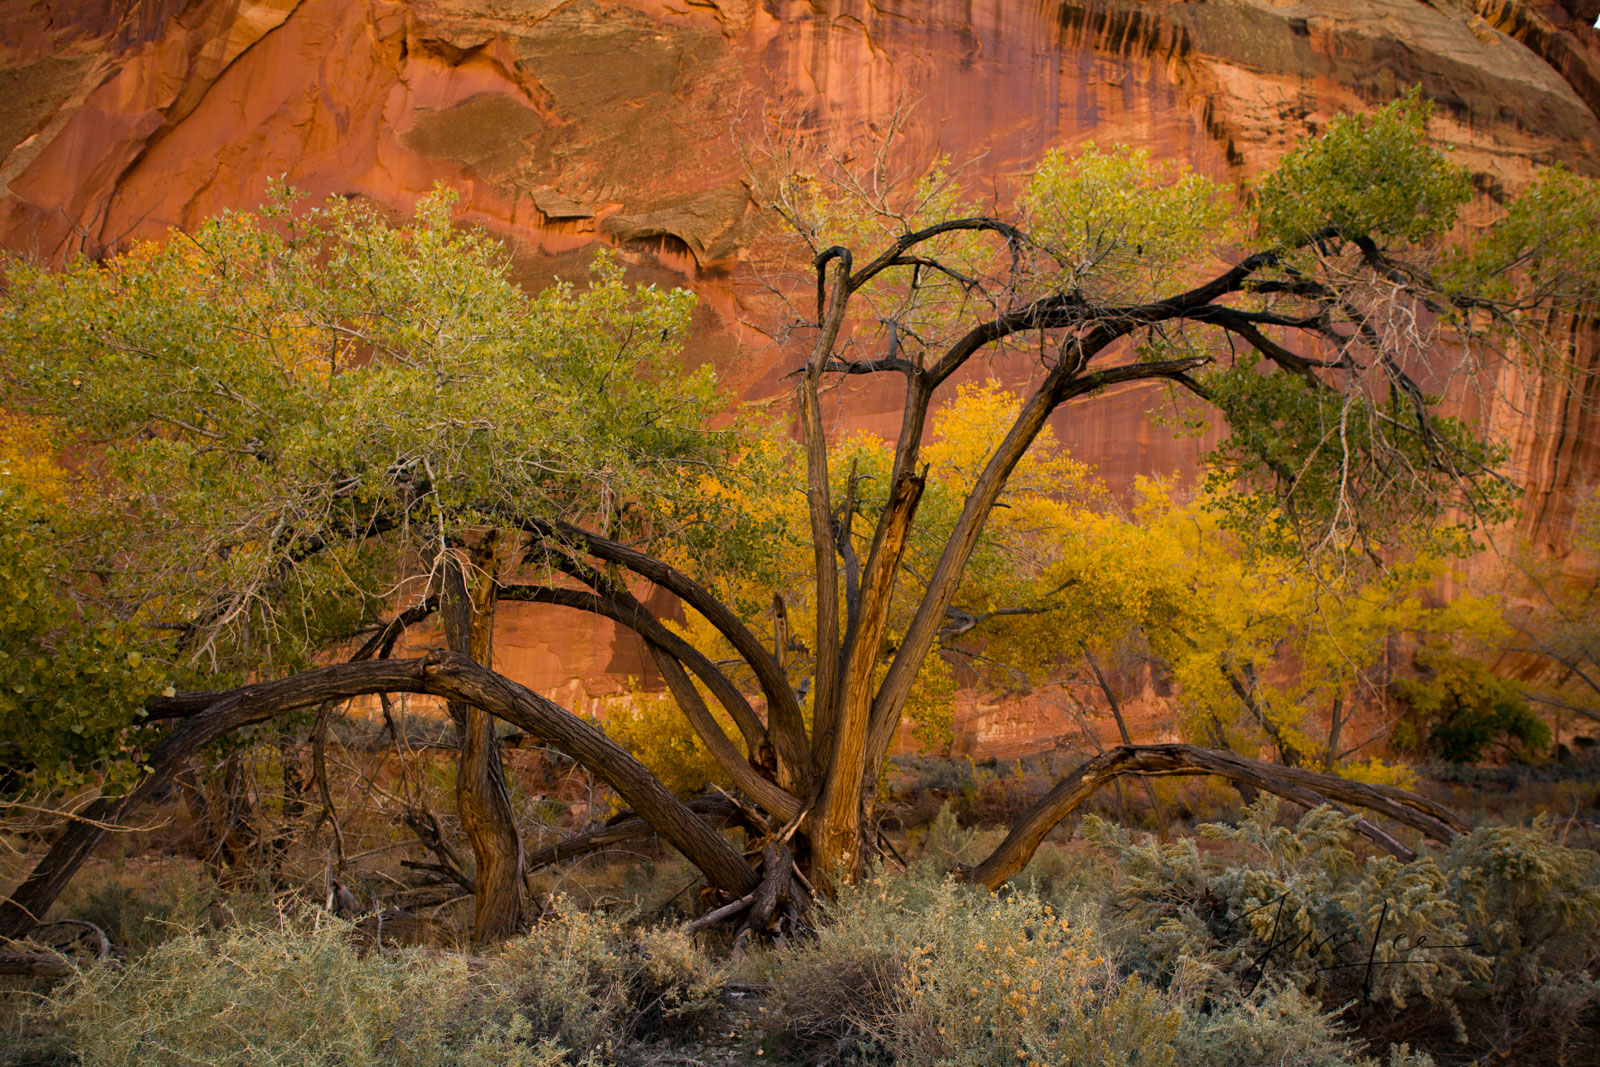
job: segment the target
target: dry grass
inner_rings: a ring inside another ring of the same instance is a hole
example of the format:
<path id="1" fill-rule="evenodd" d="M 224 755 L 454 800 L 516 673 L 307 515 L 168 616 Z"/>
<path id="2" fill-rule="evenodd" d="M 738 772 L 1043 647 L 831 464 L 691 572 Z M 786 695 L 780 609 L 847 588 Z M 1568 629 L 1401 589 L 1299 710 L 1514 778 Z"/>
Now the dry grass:
<path id="1" fill-rule="evenodd" d="M 990 897 L 947 881 L 947 872 L 980 859 L 1001 837 L 1001 822 L 1054 779 L 1049 766 L 902 766 L 888 808 L 913 827 L 895 835 L 912 871 L 884 874 L 841 896 L 815 938 L 729 962 L 716 934 L 691 942 L 671 927 L 708 906 L 693 870 L 651 841 L 536 872 L 532 887 L 545 916 L 529 934 L 488 953 L 465 949 L 466 903 L 426 906 L 451 894 L 398 867 L 400 859 L 431 859 L 399 822 L 402 801 L 430 804 L 451 836 L 449 753 L 416 752 L 405 762 L 353 731 L 329 756 L 345 862 L 315 799 L 294 810 L 277 748 L 248 753 L 246 824 L 232 861 L 219 861 L 216 795 L 226 775 L 202 775 L 153 816 L 160 828 L 115 837 L 62 900 L 59 913 L 95 921 L 127 952 L 122 970 L 95 965 L 62 987 L 13 983 L 0 1020 L 0 1063 L 623 1064 L 889 1063 L 926 1064 L 1056 1063 L 1330 1067 L 1387 1058 L 1390 1041 L 1422 1044 L 1444 1066 L 1504 1051 L 1586 1062 L 1576 1050 L 1600 1047 L 1599 878 L 1577 822 L 1550 819 L 1545 836 L 1486 830 L 1409 881 L 1352 857 L 1285 865 L 1245 840 L 1205 840 L 1154 872 L 1155 843 L 1086 841 L 1082 825 L 1061 827 L 1010 893 Z M 1468 968 L 1432 993 L 1414 984 L 1363 1005 L 1359 982 L 1334 981 L 1250 921 L 1213 922 L 1219 906 L 1247 912 L 1246 897 L 1282 882 L 1318 924 L 1372 904 L 1387 890 L 1432 893 L 1491 967 L 1488 979 Z M 1156 807 L 1139 785 L 1099 798 L 1099 811 L 1115 821 L 1153 827 L 1159 809 L 1177 846 L 1204 817 L 1235 824 L 1244 813 L 1232 789 L 1199 779 L 1154 782 Z M 569 831 L 591 814 L 586 780 L 534 751 L 511 759 L 525 829 L 533 841 Z M 351 925 L 322 911 L 332 879 L 353 892 L 359 908 L 418 901 L 416 922 L 437 930 L 436 949 L 375 952 Z M 1544 808 L 1593 805 L 1583 782 L 1533 782 L 1507 800 L 1476 781 L 1435 786 L 1488 797 L 1486 819 L 1510 815 L 1515 796 Z M 1184 878 L 1208 891 L 1190 899 L 1162 891 L 1135 915 L 1140 879 L 1169 888 Z M 1447 1021 L 1451 1010 L 1468 1019 L 1471 1041 L 1463 1046 Z M 1358 870 L 1379 879 L 1359 892 L 1339 880 Z M 1424 1062 L 1397 1049 L 1395 1065 Z M 905 817 L 937 801 L 927 818 Z"/>

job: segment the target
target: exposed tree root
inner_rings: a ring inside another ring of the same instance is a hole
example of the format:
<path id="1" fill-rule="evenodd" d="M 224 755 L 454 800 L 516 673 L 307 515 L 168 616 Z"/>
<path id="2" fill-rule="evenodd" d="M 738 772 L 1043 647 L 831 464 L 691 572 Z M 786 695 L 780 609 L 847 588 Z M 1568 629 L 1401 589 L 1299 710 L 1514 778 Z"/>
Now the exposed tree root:
<path id="1" fill-rule="evenodd" d="M 793 850 L 785 839 L 773 838 L 762 847 L 761 881 L 756 889 L 693 920 L 683 928 L 692 935 L 719 924 L 738 920 L 739 924 L 733 939 L 733 949 L 740 953 L 757 940 L 782 941 L 786 931 L 790 936 L 810 928 L 807 918 L 811 908 L 810 894 L 795 864 Z"/>
<path id="2" fill-rule="evenodd" d="M 765 935 L 773 921 L 780 898 L 793 885 L 793 853 L 787 844 L 768 844 L 763 851 L 763 879 L 755 894 L 744 920 L 734 939 L 735 949 L 742 949 L 753 937 Z"/>

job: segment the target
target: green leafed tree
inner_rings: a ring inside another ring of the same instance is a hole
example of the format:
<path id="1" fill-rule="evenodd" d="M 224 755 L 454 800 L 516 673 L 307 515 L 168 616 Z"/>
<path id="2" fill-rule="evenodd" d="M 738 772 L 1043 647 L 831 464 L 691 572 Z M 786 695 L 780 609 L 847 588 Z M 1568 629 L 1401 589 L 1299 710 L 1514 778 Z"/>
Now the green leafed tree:
<path id="1" fill-rule="evenodd" d="M 519 562 L 502 528 L 575 517 L 620 535 L 633 524 L 682 522 L 699 471 L 723 452 L 725 436 L 704 428 L 716 398 L 709 373 L 684 373 L 676 358 L 692 301 L 688 294 L 627 287 L 613 263 L 601 262 L 587 284 L 526 294 L 509 281 L 500 244 L 451 224 L 448 195 L 425 198 L 412 225 L 395 229 L 356 203 L 299 211 L 287 195 L 259 215 L 235 214 L 100 264 L 80 263 L 60 272 L 13 264 L 4 336 L 9 404 L 86 454 L 59 492 L 55 529 L 35 519 L 6 548 L 17 553 L 10 602 L 47 608 L 46 589 L 84 604 L 66 616 L 150 675 L 220 686 L 294 674 L 354 641 L 360 656 L 387 655 L 401 633 L 380 617 L 389 604 L 443 606 L 450 646 L 487 664 L 495 573 Z M 520 849 L 488 716 L 452 703 L 465 742 L 457 796 L 477 857 L 482 933 L 504 932 L 520 921 Z M 96 739 L 118 736 L 153 689 L 120 703 L 37 677 L 30 684 L 82 715 Z M 67 629 L 29 618 L 34 643 L 67 641 Z M 6 520 L 28 521 L 22 495 L 7 495 Z M 56 655 L 52 669 L 89 677 Z"/>
<path id="2" fill-rule="evenodd" d="M 627 287 L 605 267 L 587 290 L 515 291 L 493 243 L 451 227 L 437 203 L 401 230 L 349 206 L 268 223 L 243 215 L 100 266 L 14 271 L 2 347 L 10 407 L 50 415 L 92 461 L 82 469 L 119 515 L 107 585 L 143 589 L 118 610 L 170 629 L 170 660 L 210 662 L 243 687 L 149 700 L 148 713 L 182 720 L 150 754 L 148 776 L 98 815 L 115 819 L 152 792 L 195 745 L 243 724 L 365 692 L 428 692 L 453 701 L 469 734 L 472 711 L 507 719 L 575 756 L 742 907 L 750 929 L 770 925 L 797 863 L 821 888 L 855 876 L 871 853 L 873 788 L 899 726 L 951 629 L 1004 617 L 974 599 L 1019 476 L 1045 469 L 1036 451 L 1051 417 L 1138 382 L 1167 385 L 1229 428 L 1213 463 L 1239 486 L 1225 511 L 1232 528 L 1272 549 L 1381 567 L 1391 544 L 1458 547 L 1469 524 L 1508 513 L 1502 448 L 1442 398 L 1465 382 L 1517 368 L 1564 369 L 1543 327 L 1599 296 L 1600 189 L 1554 171 L 1482 232 L 1458 225 L 1471 185 L 1426 139 L 1427 108 L 1414 95 L 1369 115 L 1344 118 L 1290 155 L 1246 197 L 1183 168 L 1120 149 L 1048 154 L 1005 215 L 972 205 L 946 169 L 902 188 L 882 162 L 779 138 L 752 152 L 752 187 L 811 260 L 802 286 L 785 290 L 800 453 L 782 464 L 735 429 L 707 429 L 719 403 L 708 371 L 686 374 L 677 359 L 689 297 Z M 607 616 L 642 636 L 679 708 L 744 801 L 740 810 L 765 843 L 759 870 L 612 740 L 486 665 L 491 603 L 511 597 Z M 1450 818 L 1412 795 L 1188 746 L 1125 746 L 1079 771 L 1044 800 L 971 875 L 996 886 L 1024 865 L 1044 833 L 1091 789 L 1119 773 L 1225 773 L 1308 803 L 1339 797 L 1450 837 Z M 796 536 L 807 552 L 802 633 L 785 633 L 772 601 L 735 588 L 730 567 L 755 575 L 773 529 L 770 479 L 787 477 L 804 491 Z M 1027 391 L 961 444 L 958 465 L 929 442 L 932 420 L 990 354 L 1023 353 L 1035 366 Z M 887 376 L 902 399 L 899 431 L 885 449 L 840 450 L 822 406 L 832 384 L 859 375 Z M 377 652 L 405 624 L 438 609 L 456 654 L 298 668 L 326 651 L 329 634 L 369 630 Z M 47 904 L 96 836 L 74 825 L 13 897 L 2 933 Z M 689 625 L 668 627 L 632 591 L 647 581 L 679 598 Z M 1361 831 L 1402 854 L 1403 844 L 1365 822 Z"/>

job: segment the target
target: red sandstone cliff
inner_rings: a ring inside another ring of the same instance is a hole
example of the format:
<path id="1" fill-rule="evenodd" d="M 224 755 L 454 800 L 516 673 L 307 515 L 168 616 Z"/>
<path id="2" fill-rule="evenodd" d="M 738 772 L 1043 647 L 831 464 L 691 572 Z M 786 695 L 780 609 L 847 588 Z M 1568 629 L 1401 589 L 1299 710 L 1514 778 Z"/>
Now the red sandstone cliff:
<path id="1" fill-rule="evenodd" d="M 1518 189 L 1536 166 L 1556 162 L 1600 174 L 1600 0 L 812 0 L 203 0 L 0 0 L 0 244 L 43 257 L 93 253 L 260 200 L 268 177 L 280 176 L 315 195 L 361 195 L 401 210 L 439 179 L 461 190 L 466 213 L 512 241 L 528 282 L 577 273 L 595 244 L 617 245 L 644 276 L 691 283 L 704 297 L 695 358 L 711 358 L 746 395 L 774 395 L 783 370 L 775 355 L 738 355 L 733 286 L 752 223 L 731 133 L 747 108 L 773 104 L 813 124 L 851 130 L 882 119 L 906 96 L 918 100 L 908 151 L 922 159 L 985 153 L 974 180 L 1000 184 L 1050 146 L 1091 139 L 1139 144 L 1221 176 L 1245 179 L 1335 113 L 1386 100 L 1413 83 L 1441 105 L 1435 130 L 1476 174 L 1485 199 Z M 513 673 L 574 704 L 598 687 L 593 678 L 642 672 L 636 647 L 610 630 L 530 611 L 503 626 L 500 656 Z M 1534 398 L 1514 420 L 1521 464 L 1546 536 L 1559 537 L 1568 490 L 1600 474 L 1592 403 L 1555 391 Z M 1193 444 L 1173 443 L 1143 419 L 1149 396 L 1127 391 L 1063 418 L 1060 436 L 1114 480 L 1192 465 Z M 854 394 L 851 421 L 872 429 L 889 414 L 889 398 Z"/>

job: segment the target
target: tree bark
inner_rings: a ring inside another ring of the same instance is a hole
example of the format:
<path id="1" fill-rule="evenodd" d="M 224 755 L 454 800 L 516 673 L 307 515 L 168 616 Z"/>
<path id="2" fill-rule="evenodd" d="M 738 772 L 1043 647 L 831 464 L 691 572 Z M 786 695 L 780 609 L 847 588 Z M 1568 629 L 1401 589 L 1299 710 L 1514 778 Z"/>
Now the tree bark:
<path id="1" fill-rule="evenodd" d="M 529 528 L 539 534 L 577 543 L 594 558 L 623 567 L 673 593 L 698 612 L 723 635 L 752 670 L 767 700 L 768 728 L 779 765 L 780 782 L 793 781 L 792 793 L 808 794 L 813 779 L 811 758 L 797 697 L 788 680 L 759 638 L 725 605 L 692 578 L 645 553 L 568 524 L 529 523 Z"/>
<path id="2" fill-rule="evenodd" d="M 814 344 L 798 394 L 803 439 L 807 457 L 807 494 L 815 573 L 816 610 L 816 658 L 813 729 L 822 739 L 831 737 L 839 714 L 841 651 L 838 611 L 838 579 L 826 434 L 822 425 L 819 389 L 824 366 L 830 358 L 848 306 L 851 259 L 849 251 L 835 246 L 816 256 L 818 320 L 819 335 Z M 829 262 L 837 257 L 838 265 L 831 294 L 826 283 Z"/>
<path id="3" fill-rule="evenodd" d="M 524 851 L 506 781 L 500 749 L 494 738 L 494 719 L 487 711 L 466 703 L 451 701 L 447 706 L 461 739 L 456 785 L 458 815 L 471 845 L 475 863 L 474 940 L 481 943 L 503 939 L 519 931 L 525 922 L 526 904 L 523 874 Z M 487 668 L 491 668 L 498 539 L 493 531 L 473 553 L 473 589 L 469 595 L 460 562 L 452 555 L 445 555 L 441 607 L 447 643 L 451 651 L 465 655 Z"/>
<path id="4" fill-rule="evenodd" d="M 836 869 L 852 879 L 861 861 L 861 834 L 864 815 L 861 797 L 873 703 L 873 680 L 890 611 L 894 586 L 924 483 L 922 476 L 908 475 L 892 487 L 885 514 L 891 520 L 880 524 L 864 575 L 859 628 L 848 657 L 843 696 L 823 790 L 811 822 L 812 862 L 820 884 L 832 878 Z"/>

